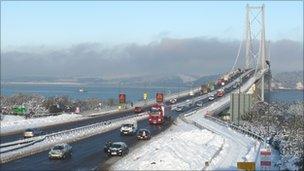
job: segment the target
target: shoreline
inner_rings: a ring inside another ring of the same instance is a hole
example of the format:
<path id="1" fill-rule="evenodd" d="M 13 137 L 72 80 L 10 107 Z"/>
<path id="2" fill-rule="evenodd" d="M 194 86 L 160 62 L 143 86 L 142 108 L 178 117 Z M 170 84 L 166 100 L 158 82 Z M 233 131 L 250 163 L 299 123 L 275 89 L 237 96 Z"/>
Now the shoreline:
<path id="1" fill-rule="evenodd" d="M 142 86 L 123 86 L 123 87 L 116 85 L 104 85 L 89 83 L 85 83 L 67 82 L 1 82 L 1 86 L 18 85 L 64 85 L 77 86 L 81 86 L 85 88 L 88 87 L 94 87 L 111 88 L 137 88 L 156 89 L 160 89 L 164 88 L 165 89 L 170 88 L 179 89 L 188 88 L 190 87 L 180 86 L 181 87 L 175 86 L 148 86 L 150 87 Z"/>

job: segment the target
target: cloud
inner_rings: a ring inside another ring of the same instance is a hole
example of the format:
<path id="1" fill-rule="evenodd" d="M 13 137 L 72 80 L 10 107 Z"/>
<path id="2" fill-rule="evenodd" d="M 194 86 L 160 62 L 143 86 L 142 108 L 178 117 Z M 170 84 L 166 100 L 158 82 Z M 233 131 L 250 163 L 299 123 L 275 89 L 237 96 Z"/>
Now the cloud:
<path id="1" fill-rule="evenodd" d="M 158 42 L 154 42 L 145 45 L 131 44 L 126 44 L 110 47 L 106 47 L 101 44 L 95 43 L 86 43 L 75 45 L 68 48 L 41 50 L 37 49 L 30 51 L 23 51 L 18 49 L 1 52 L 1 76 L 5 78 L 9 77 L 24 76 L 56 76 L 60 77 L 81 76 L 116 77 L 151 75 L 176 75 L 180 74 L 201 76 L 205 75 L 222 73 L 230 70 L 237 54 L 238 48 L 240 42 L 236 41 L 221 41 L 217 39 L 199 38 L 178 39 L 168 38 L 164 38 Z M 303 69 L 303 43 L 287 40 L 279 40 L 281 41 L 271 42 L 270 50 L 272 67 L 273 71 L 290 71 Z M 243 50 L 238 63 L 240 67 L 244 62 L 243 57 L 244 53 Z"/>

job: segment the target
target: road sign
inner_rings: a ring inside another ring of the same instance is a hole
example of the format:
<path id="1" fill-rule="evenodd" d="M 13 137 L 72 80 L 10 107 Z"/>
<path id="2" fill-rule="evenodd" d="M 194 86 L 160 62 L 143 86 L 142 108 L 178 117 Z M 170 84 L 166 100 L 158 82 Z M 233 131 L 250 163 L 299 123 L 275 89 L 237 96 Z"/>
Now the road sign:
<path id="1" fill-rule="evenodd" d="M 270 169 L 271 167 L 271 150 L 267 148 L 264 148 L 260 150 L 260 165 L 262 169 Z"/>
<path id="2" fill-rule="evenodd" d="M 143 96 L 144 100 L 147 100 L 148 98 L 148 93 L 146 91 Z"/>
<path id="3" fill-rule="evenodd" d="M 156 102 L 158 103 L 162 103 L 164 99 L 164 94 L 162 93 L 156 93 Z"/>
<path id="4" fill-rule="evenodd" d="M 262 167 L 265 166 L 271 166 L 271 161 L 261 161 L 260 164 Z"/>
<path id="5" fill-rule="evenodd" d="M 263 156 L 267 156 L 271 155 L 271 152 L 269 151 L 265 151 L 267 150 L 263 151 L 265 150 L 261 151 L 260 150 L 260 154 Z"/>
<path id="6" fill-rule="evenodd" d="M 256 162 L 237 162 L 237 168 L 240 169 L 247 170 L 250 171 L 248 170 L 252 171 L 255 170 L 255 166 L 256 168 L 255 163 Z"/>
<path id="7" fill-rule="evenodd" d="M 122 104 L 126 103 L 126 95 L 122 93 L 120 93 L 119 96 L 119 103 Z"/>

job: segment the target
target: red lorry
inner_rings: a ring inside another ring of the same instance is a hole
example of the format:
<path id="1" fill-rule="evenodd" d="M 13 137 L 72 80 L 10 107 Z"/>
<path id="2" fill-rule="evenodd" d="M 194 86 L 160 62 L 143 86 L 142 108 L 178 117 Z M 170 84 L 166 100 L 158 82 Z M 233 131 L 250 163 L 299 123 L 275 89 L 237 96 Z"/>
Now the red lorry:
<path id="1" fill-rule="evenodd" d="M 164 120 L 171 117 L 171 107 L 169 106 L 163 105 L 165 104 L 155 104 L 150 108 L 152 109 L 148 112 L 149 116 L 148 118 L 149 124 L 162 124 L 166 121 Z"/>
<path id="2" fill-rule="evenodd" d="M 221 89 L 217 91 L 217 97 L 222 97 L 224 95 L 224 91 L 225 90 Z"/>

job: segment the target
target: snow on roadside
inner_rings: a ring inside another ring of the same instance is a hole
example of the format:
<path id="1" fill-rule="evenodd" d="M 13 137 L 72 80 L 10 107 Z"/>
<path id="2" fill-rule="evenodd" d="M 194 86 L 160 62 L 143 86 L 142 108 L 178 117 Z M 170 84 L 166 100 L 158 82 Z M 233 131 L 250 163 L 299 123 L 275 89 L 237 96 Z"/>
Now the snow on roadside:
<path id="1" fill-rule="evenodd" d="M 4 119 L 1 122 L 1 129 L 0 133 L 2 134 L 6 134 L 16 132 L 27 129 L 28 128 L 32 128 L 48 126 L 63 123 L 74 121 L 76 121 L 84 118 L 83 116 L 75 114 L 61 114 L 61 115 L 36 118 L 26 119 L 22 117 L 8 115 L 4 115 Z"/>
<path id="2" fill-rule="evenodd" d="M 180 170 L 201 170 L 204 166 L 206 161 L 209 161 L 213 156 L 220 148 L 224 144 L 224 139 L 220 136 L 205 129 L 201 130 L 193 126 L 178 120 L 176 125 L 174 125 L 164 132 L 155 137 L 154 137 L 143 145 L 137 145 L 140 147 L 134 147 L 127 156 L 118 161 L 113 165 L 111 166 L 110 170 Z"/>
<path id="3" fill-rule="evenodd" d="M 12 122 L 20 120 L 23 120 L 25 118 L 21 116 L 11 115 L 2 115 L 3 120 L 1 120 L 1 124 L 5 123 L 6 122 Z"/>

